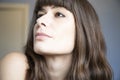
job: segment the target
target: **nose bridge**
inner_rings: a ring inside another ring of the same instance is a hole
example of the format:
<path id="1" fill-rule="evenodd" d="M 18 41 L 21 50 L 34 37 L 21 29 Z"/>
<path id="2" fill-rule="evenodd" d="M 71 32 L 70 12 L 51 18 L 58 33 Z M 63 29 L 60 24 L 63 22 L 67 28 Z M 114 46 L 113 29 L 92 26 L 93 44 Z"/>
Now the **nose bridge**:
<path id="1" fill-rule="evenodd" d="M 41 26 L 46 26 L 46 27 L 50 25 L 52 20 L 52 15 L 50 13 L 46 13 L 48 14 L 45 14 L 39 18 L 38 17 L 37 22 L 40 26 L 43 25 Z"/>

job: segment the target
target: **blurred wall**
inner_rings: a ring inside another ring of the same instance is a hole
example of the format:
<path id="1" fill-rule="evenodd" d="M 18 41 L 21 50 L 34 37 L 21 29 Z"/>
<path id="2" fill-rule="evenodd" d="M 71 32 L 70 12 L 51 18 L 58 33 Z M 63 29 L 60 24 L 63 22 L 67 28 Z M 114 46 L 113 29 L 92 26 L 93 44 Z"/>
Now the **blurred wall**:
<path id="1" fill-rule="evenodd" d="M 114 73 L 114 80 L 120 80 L 120 41 L 119 43 L 120 39 L 120 0 L 89 0 L 92 4 L 97 12 L 100 19 L 100 24 L 101 22 L 103 32 L 107 46 L 107 57 L 113 69 Z M 35 0 L 0 0 L 0 4 L 1 2 L 10 3 L 24 3 L 22 4 L 26 3 L 30 5 L 29 18 L 30 19 L 29 22 L 31 20 L 32 16 L 32 12 Z"/>
<path id="2" fill-rule="evenodd" d="M 29 9 L 30 7 L 29 14 L 29 18 L 30 20 L 28 21 L 31 21 L 32 15 L 33 12 L 32 12 L 34 8 L 34 4 L 36 0 L 0 0 L 0 3 L 12 3 L 25 4 L 29 4 Z"/>

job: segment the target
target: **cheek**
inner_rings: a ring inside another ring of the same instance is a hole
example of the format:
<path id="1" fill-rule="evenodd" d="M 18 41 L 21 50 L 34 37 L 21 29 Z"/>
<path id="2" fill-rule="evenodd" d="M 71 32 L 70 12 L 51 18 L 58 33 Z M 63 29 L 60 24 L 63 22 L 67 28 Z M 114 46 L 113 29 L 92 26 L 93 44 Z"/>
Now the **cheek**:
<path id="1" fill-rule="evenodd" d="M 56 33 L 57 33 L 55 37 L 56 37 L 56 44 L 58 44 L 61 48 L 62 46 L 63 50 L 72 51 L 74 47 L 75 39 L 75 27 L 74 23 L 67 22 L 66 24 L 60 25 L 59 23 L 59 28 L 57 28 Z"/>
<path id="2" fill-rule="evenodd" d="M 75 24 L 73 20 L 69 21 L 71 20 L 64 22 L 61 24 L 60 23 L 56 29 L 56 34 L 57 32 L 59 36 L 57 37 L 61 36 L 63 38 L 69 39 L 67 38 L 74 39 L 75 37 L 75 30 L 76 32 L 75 28 Z"/>

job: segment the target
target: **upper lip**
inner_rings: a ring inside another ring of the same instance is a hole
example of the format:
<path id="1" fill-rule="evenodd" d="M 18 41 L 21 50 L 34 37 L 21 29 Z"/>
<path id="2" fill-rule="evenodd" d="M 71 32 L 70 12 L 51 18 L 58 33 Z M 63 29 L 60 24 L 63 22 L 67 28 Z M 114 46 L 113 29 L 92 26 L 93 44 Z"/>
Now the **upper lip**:
<path id="1" fill-rule="evenodd" d="M 41 32 L 39 34 L 39 32 L 35 34 L 35 38 L 37 36 L 45 36 L 51 38 L 53 38 L 51 36 L 45 33 Z"/>

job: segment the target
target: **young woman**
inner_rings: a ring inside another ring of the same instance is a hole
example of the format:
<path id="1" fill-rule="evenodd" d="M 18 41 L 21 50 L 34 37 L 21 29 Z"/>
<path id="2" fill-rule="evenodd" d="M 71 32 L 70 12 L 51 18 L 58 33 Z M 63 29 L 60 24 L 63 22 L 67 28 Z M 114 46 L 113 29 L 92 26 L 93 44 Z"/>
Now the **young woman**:
<path id="1" fill-rule="evenodd" d="M 101 32 L 99 21 L 95 11 L 91 5 L 87 0 L 37 0 L 36 3 L 35 9 L 33 15 L 32 24 L 31 24 L 27 43 L 25 49 L 25 56 L 24 54 L 14 53 L 9 54 L 3 59 L 1 69 L 2 80 L 112 80 L 112 74 L 110 66 L 106 59 L 105 55 L 106 51 L 106 48 L 102 33 Z"/>

